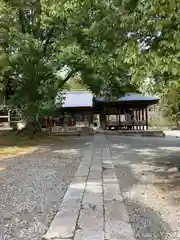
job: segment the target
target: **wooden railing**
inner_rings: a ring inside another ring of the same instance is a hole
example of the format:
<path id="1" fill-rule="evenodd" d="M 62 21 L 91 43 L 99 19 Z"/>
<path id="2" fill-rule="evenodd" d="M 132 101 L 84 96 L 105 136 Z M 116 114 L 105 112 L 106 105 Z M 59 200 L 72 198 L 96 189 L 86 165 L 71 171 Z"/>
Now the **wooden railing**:
<path id="1" fill-rule="evenodd" d="M 106 129 L 107 128 L 115 127 L 116 128 L 125 130 L 126 128 L 127 130 L 134 129 L 144 129 L 147 124 L 146 121 L 143 120 L 139 121 L 135 120 L 132 120 L 128 121 L 123 121 L 119 122 L 115 121 L 111 121 L 106 125 Z"/>

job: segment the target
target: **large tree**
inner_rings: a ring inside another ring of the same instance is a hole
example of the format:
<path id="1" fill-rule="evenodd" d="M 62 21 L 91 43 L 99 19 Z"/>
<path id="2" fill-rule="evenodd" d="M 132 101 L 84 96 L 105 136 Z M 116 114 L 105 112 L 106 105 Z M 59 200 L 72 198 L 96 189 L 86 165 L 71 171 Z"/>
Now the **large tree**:
<path id="1" fill-rule="evenodd" d="M 137 20 L 137 24 L 138 28 L 129 35 L 140 47 L 140 52 L 135 56 L 134 63 L 131 69 L 134 80 L 138 82 L 141 85 L 145 82 L 149 81 L 148 87 L 150 92 L 154 94 L 157 94 L 162 98 L 163 110 L 166 116 L 169 115 L 172 119 L 178 123 L 178 119 L 180 115 L 179 88 L 180 90 L 180 20 L 179 22 L 180 8 L 180 0 L 154 0 L 148 1 L 138 0 L 135 8 L 132 13 Z M 130 46 L 128 44 L 127 49 L 128 50 Z"/>
<path id="2" fill-rule="evenodd" d="M 123 62 L 121 47 L 124 42 L 127 38 L 127 34 L 130 30 L 127 28 L 129 21 L 127 19 L 123 24 L 119 18 L 119 11 L 114 11 L 117 7 L 105 1 L 86 1 L 72 0 L 66 1 L 32 0 L 22 1 L 6 0 L 1 0 L 1 33 L 0 37 L 1 41 L 2 56 L 7 56 L 7 61 L 1 72 L 1 78 L 8 92 L 11 96 L 11 103 L 20 109 L 23 117 L 27 120 L 30 126 L 36 120 L 41 108 L 52 102 L 56 95 L 63 87 L 70 77 L 77 73 L 79 73 L 84 84 L 97 94 L 103 93 L 109 96 L 123 94 L 131 87 L 130 80 L 129 65 Z M 63 78 L 57 73 L 63 69 L 67 69 L 65 78 Z"/>
<path id="3" fill-rule="evenodd" d="M 128 91 L 134 90 L 131 80 L 143 80 L 147 77 L 153 78 L 155 82 L 163 84 L 167 81 L 176 81 L 179 76 L 179 25 L 178 18 L 180 6 L 179 1 L 161 0 L 162 1 L 154 0 L 149 1 L 139 0 L 110 1 L 78 0 L 61 1 L 53 0 L 30 0 L 22 1 L 6 0 L 1 0 L 0 14 L 1 18 L 1 31 L 0 38 L 2 63 L 0 69 L 1 79 L 8 88 L 11 88 L 12 101 L 15 106 L 19 107 L 24 117 L 31 122 L 36 119 L 41 109 L 52 104 L 53 100 L 58 92 L 64 87 L 69 78 L 78 73 L 82 82 L 96 94 L 104 94 L 108 97 L 121 95 Z M 65 77 L 60 76 L 63 68 L 65 72 Z"/>

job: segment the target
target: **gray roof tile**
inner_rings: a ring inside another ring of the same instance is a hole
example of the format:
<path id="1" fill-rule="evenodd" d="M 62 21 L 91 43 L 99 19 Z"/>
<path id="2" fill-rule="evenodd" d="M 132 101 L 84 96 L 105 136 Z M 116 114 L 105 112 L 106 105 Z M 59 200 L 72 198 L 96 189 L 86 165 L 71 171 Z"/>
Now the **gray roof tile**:
<path id="1" fill-rule="evenodd" d="M 158 102 L 159 98 L 157 97 L 151 96 L 139 94 L 140 93 L 130 93 L 126 94 L 125 96 L 123 96 L 116 100 L 116 101 L 120 102 L 123 101 L 121 102 L 136 101 L 155 101 L 157 100 Z M 105 101 L 105 99 L 103 98 L 95 98 L 96 101 Z"/>
<path id="2" fill-rule="evenodd" d="M 90 91 L 80 90 L 74 90 L 72 91 L 67 91 L 64 95 L 64 101 L 63 106 L 64 108 L 73 107 L 93 107 L 93 95 Z M 120 102 L 137 101 L 141 101 L 154 102 L 159 100 L 159 98 L 157 97 L 139 94 L 140 93 L 129 93 L 124 96 L 123 96 L 116 100 L 116 101 Z M 103 99 L 105 98 L 95 98 L 95 101 L 100 102 L 106 101 Z"/>

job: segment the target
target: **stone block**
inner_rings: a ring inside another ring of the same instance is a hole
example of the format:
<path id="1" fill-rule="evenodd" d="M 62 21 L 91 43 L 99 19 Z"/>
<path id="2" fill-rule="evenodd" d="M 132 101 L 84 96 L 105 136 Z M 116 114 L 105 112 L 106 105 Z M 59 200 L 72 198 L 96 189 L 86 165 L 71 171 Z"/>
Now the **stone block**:
<path id="1" fill-rule="evenodd" d="M 90 169 L 90 172 L 102 172 L 102 164 L 93 164 Z"/>
<path id="2" fill-rule="evenodd" d="M 103 168 L 106 169 L 114 169 L 114 165 L 112 161 L 103 161 L 102 165 L 103 163 Z"/>
<path id="3" fill-rule="evenodd" d="M 101 206 L 103 205 L 103 196 L 102 194 L 94 193 L 85 192 L 83 199 L 83 205 L 92 204 L 98 206 L 96 207 Z"/>
<path id="4" fill-rule="evenodd" d="M 86 165 L 80 165 L 77 170 L 75 176 L 76 177 L 84 177 L 88 176 L 89 172 L 89 165 L 88 164 Z"/>
<path id="5" fill-rule="evenodd" d="M 102 206 L 98 206 L 94 204 L 83 204 L 82 207 L 80 214 L 79 220 L 78 222 L 78 226 L 83 230 L 103 230 L 104 223 L 103 214 L 103 208 Z"/>
<path id="6" fill-rule="evenodd" d="M 87 182 L 87 186 L 91 185 L 95 186 L 100 185 L 102 186 L 102 179 L 101 178 L 99 179 L 100 178 L 94 179 L 96 178 L 89 178 L 91 179 L 88 178 Z"/>
<path id="7" fill-rule="evenodd" d="M 102 177 L 102 170 L 98 170 L 100 171 L 90 171 L 88 178 L 89 179 L 101 179 Z"/>
<path id="8" fill-rule="evenodd" d="M 105 215 L 105 219 L 109 220 L 118 221 L 120 220 L 125 222 L 129 222 L 129 217 L 126 209 L 125 206 L 124 202 L 120 201 L 113 201 L 111 202 L 105 202 L 104 205 Z"/>
<path id="9" fill-rule="evenodd" d="M 105 225 L 105 239 L 108 240 L 135 240 L 132 229 L 130 224 L 119 220 L 120 221 L 110 220 L 106 220 Z"/>
<path id="10" fill-rule="evenodd" d="M 85 230 L 87 231 L 81 230 L 77 230 L 75 235 L 74 240 L 104 240 L 104 233 L 103 231 L 93 230 Z"/>
<path id="11" fill-rule="evenodd" d="M 85 192 L 94 193 L 102 194 L 103 191 L 102 186 L 103 185 L 93 185 L 90 184 L 86 185 L 86 187 Z"/>
<path id="12" fill-rule="evenodd" d="M 84 192 L 85 186 L 85 182 L 83 183 L 71 183 L 66 193 L 65 194 L 64 198 L 65 200 L 72 199 L 82 199 L 83 194 Z"/>
<path id="13" fill-rule="evenodd" d="M 68 203 L 67 205 L 62 207 L 58 213 L 57 213 L 48 230 L 44 237 L 44 239 L 50 240 L 55 239 L 67 238 L 71 238 L 73 237 L 75 232 L 76 224 L 78 217 L 80 209 L 80 204 L 76 209 L 76 207 L 71 208 Z"/>
<path id="14" fill-rule="evenodd" d="M 103 182 L 106 183 L 111 183 L 118 184 L 118 180 L 116 176 L 116 174 L 114 170 L 115 169 L 105 169 L 103 172 Z"/>
<path id="15" fill-rule="evenodd" d="M 123 199 L 120 192 L 119 185 L 115 183 L 116 184 L 112 183 L 113 184 L 109 183 L 103 183 L 104 196 L 104 200 L 105 202 L 110 201 L 110 202 L 113 201 L 123 201 Z"/>
<path id="16" fill-rule="evenodd" d="M 129 218 L 123 202 L 118 201 L 115 201 L 111 202 L 106 202 L 104 203 L 105 215 L 105 239 L 112 240 L 135 240 L 132 228 L 129 222 Z"/>

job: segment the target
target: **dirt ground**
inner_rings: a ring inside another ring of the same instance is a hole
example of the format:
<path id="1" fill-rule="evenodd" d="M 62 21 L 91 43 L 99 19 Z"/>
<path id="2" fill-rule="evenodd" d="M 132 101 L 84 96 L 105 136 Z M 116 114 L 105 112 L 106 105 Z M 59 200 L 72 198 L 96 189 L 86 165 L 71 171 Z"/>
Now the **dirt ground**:
<path id="1" fill-rule="evenodd" d="M 147 240 L 171 240 L 180 239 L 180 173 L 176 167 L 180 167 L 180 139 L 174 138 L 152 138 L 128 137 L 108 136 L 108 139 L 111 150 L 112 157 L 116 166 L 116 172 L 119 179 L 119 184 L 125 200 L 126 205 L 130 218 L 131 223 L 135 231 L 136 239 Z"/>
<path id="2" fill-rule="evenodd" d="M 14 137 L 6 136 L 0 140 L 0 214 L 1 221 L 0 232 L 0 239 L 11 240 L 41 240 L 49 225 L 58 209 L 67 188 L 71 181 L 82 158 L 82 154 L 85 147 L 92 142 L 93 136 L 85 137 L 73 137 L 37 138 L 31 141 Z M 136 238 L 142 240 L 175 240 L 180 239 L 180 172 L 177 171 L 177 167 L 180 167 L 180 139 L 174 137 L 168 138 L 155 138 L 151 137 L 147 138 L 135 137 L 111 136 L 107 136 L 112 158 L 114 162 L 116 170 L 116 174 L 119 180 L 119 184 Z"/>
<path id="3" fill-rule="evenodd" d="M 59 207 L 59 206 L 68 186 L 70 183 L 82 158 L 82 152 L 85 144 L 88 139 L 83 138 L 73 139 L 69 137 L 64 139 L 56 137 L 56 139 L 42 139 L 30 141 L 15 141 L 15 139 L 8 141 L 0 146 L 0 213 L 1 224 L 0 229 L 0 239 L 7 240 L 38 240 L 42 238 Z"/>

